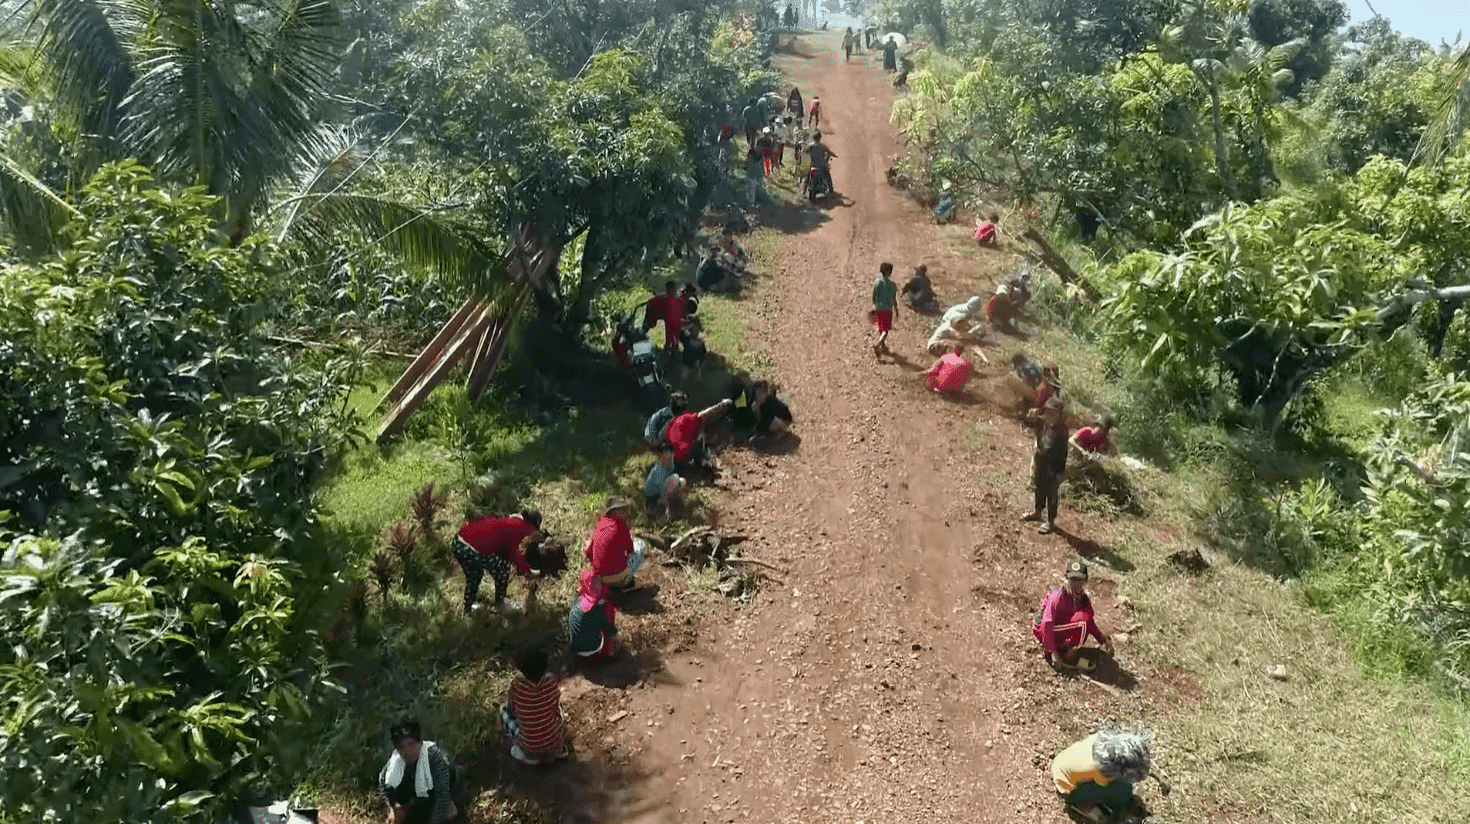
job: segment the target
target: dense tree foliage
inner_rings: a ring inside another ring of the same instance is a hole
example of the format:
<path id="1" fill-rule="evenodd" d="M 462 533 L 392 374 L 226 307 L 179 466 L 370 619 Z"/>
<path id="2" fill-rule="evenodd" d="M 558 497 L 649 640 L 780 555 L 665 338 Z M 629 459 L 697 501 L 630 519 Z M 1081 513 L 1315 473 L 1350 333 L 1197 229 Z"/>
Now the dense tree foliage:
<path id="1" fill-rule="evenodd" d="M 63 227 L 66 253 L 8 267 L 3 279 L 0 417 L 0 506 L 17 514 L 5 524 L 4 650 L 0 650 L 0 691 L 4 694 L 0 746 L 7 817 L 12 820 L 145 821 L 189 818 L 280 770 L 297 748 L 286 745 L 292 729 L 322 697 L 325 669 L 304 617 L 333 572 L 317 541 L 312 460 L 352 436 L 351 420 L 340 403 L 346 380 L 339 368 L 307 370 L 265 345 L 256 327 L 276 293 L 276 256 L 268 243 L 254 240 L 233 248 L 215 228 L 217 202 L 200 189 L 165 194 L 139 165 L 105 166 L 77 198 L 78 216 Z"/>

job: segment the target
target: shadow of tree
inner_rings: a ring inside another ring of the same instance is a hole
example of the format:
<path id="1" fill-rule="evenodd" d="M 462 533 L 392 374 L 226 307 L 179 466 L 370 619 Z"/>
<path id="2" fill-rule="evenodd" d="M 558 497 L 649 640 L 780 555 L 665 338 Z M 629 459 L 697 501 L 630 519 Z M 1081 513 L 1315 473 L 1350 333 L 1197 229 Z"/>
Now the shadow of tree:
<path id="1" fill-rule="evenodd" d="M 1078 536 L 1057 525 L 1053 531 L 1065 539 L 1069 546 L 1078 554 L 1095 563 L 1099 563 L 1115 571 L 1126 573 L 1134 570 L 1136 566 L 1125 557 L 1093 540 Z"/>

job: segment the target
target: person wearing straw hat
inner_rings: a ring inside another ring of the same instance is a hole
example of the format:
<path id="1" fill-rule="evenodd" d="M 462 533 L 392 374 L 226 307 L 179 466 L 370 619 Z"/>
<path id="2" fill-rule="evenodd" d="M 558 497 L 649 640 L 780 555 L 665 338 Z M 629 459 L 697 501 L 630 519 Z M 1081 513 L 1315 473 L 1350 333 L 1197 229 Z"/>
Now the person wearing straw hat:
<path id="1" fill-rule="evenodd" d="M 611 496 L 607 500 L 601 517 L 596 524 L 584 553 L 596 578 L 611 587 L 616 592 L 631 589 L 635 586 L 635 574 L 643 561 L 647 550 L 647 542 L 633 539 L 627 520 L 630 507 L 629 501 L 619 496 Z"/>
<path id="2" fill-rule="evenodd" d="M 1036 446 L 1033 463 L 1034 510 L 1023 516 L 1022 521 L 1041 521 L 1038 533 L 1047 534 L 1054 530 L 1059 504 L 1059 489 L 1066 467 L 1068 440 L 1065 419 L 1065 404 L 1059 395 L 1053 394 L 1047 401 L 1035 423 L 1037 427 Z"/>
<path id="3" fill-rule="evenodd" d="M 1112 642 L 1098 627 L 1090 600 L 1085 590 L 1090 575 L 1086 564 L 1079 560 L 1074 560 L 1067 566 L 1062 586 L 1048 594 L 1035 616 L 1032 632 L 1042 647 L 1047 662 L 1054 666 L 1077 666 L 1085 660 L 1079 655 L 1088 636 L 1093 637 L 1103 650 L 1111 654 L 1113 650 Z"/>

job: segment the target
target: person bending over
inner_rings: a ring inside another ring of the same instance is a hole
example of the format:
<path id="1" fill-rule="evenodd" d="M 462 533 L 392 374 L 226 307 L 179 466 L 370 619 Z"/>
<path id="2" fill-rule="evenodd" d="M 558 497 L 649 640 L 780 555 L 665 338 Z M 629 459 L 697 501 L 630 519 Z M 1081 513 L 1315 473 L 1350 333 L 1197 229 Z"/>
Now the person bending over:
<path id="1" fill-rule="evenodd" d="M 665 432 L 670 422 L 678 415 L 682 413 L 687 409 L 688 403 L 687 395 L 681 391 L 675 391 L 670 394 L 668 405 L 653 413 L 646 422 L 643 434 L 645 440 L 650 446 L 655 448 L 665 440 Z"/>
<path id="2" fill-rule="evenodd" d="M 684 511 L 687 500 L 687 481 L 677 473 L 674 456 L 675 450 L 672 444 L 665 442 L 658 447 L 658 456 L 646 476 L 644 489 L 646 513 L 652 516 L 676 517 Z"/>
<path id="3" fill-rule="evenodd" d="M 465 575 L 464 610 L 468 613 L 476 609 L 477 593 L 485 573 L 490 573 L 495 585 L 495 606 L 503 612 L 514 612 L 518 607 L 506 603 L 505 599 L 512 572 L 528 577 L 532 576 L 532 567 L 526 556 L 525 547 L 540 530 L 542 522 L 541 514 L 533 509 L 525 509 L 521 513 L 502 518 L 494 517 L 480 518 L 463 525 L 453 543 L 453 552 Z"/>
<path id="4" fill-rule="evenodd" d="M 912 276 L 903 286 L 899 294 L 912 309 L 922 312 L 933 312 L 936 308 L 936 297 L 925 265 L 921 264 L 915 268 Z"/>
<path id="5" fill-rule="evenodd" d="M 1052 777 L 1056 790 L 1063 802 L 1083 818 L 1096 824 L 1108 824 L 1124 820 L 1135 806 L 1134 788 L 1151 773 L 1152 735 L 1145 727 L 1106 728 L 1066 748 L 1052 762 Z"/>

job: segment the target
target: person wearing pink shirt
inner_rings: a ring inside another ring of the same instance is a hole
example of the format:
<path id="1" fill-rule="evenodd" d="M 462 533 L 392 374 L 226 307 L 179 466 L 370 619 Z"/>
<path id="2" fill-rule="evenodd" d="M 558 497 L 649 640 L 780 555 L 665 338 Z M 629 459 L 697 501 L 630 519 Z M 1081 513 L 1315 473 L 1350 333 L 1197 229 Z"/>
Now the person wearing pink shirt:
<path id="1" fill-rule="evenodd" d="M 1063 586 L 1048 594 L 1036 616 L 1032 629 L 1034 635 L 1042 646 L 1047 662 L 1054 666 L 1076 666 L 1083 646 L 1088 636 L 1093 637 L 1105 652 L 1112 654 L 1113 648 L 1111 641 L 1096 624 L 1094 611 L 1085 589 L 1089 574 L 1087 566 L 1082 561 L 1072 561 L 1067 568 Z"/>
<path id="2" fill-rule="evenodd" d="M 1115 423 L 1111 415 L 1103 414 L 1098 417 L 1094 426 L 1081 428 L 1074 433 L 1070 440 L 1071 445 L 1087 458 L 1115 453 L 1115 448 L 1111 440 L 1110 435 Z"/>
<path id="3" fill-rule="evenodd" d="M 958 344 L 952 351 L 941 356 L 924 374 L 929 377 L 929 384 L 932 392 L 962 392 L 975 372 L 973 365 L 964 357 L 965 347 Z M 988 361 L 981 352 L 981 358 Z"/>

